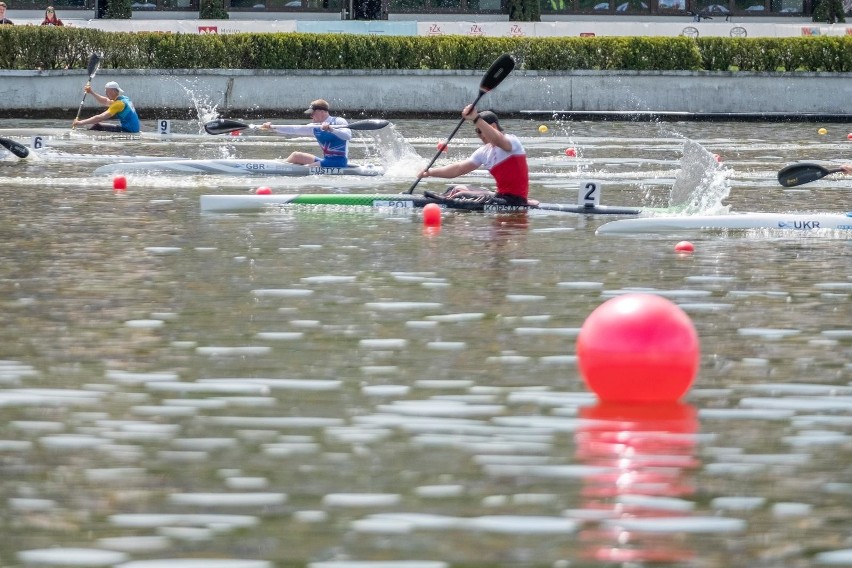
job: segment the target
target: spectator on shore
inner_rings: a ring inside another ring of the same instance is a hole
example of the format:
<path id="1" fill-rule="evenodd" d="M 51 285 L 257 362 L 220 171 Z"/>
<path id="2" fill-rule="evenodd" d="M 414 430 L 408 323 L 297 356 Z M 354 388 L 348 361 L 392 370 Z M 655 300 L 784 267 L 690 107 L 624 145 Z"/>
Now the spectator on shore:
<path id="1" fill-rule="evenodd" d="M 12 21 L 6 18 L 6 13 L 7 7 L 5 2 L 0 1 L 0 25 L 15 25 Z"/>
<path id="2" fill-rule="evenodd" d="M 46 10 L 44 19 L 41 23 L 42 26 L 64 26 L 62 20 L 57 17 L 55 10 L 53 6 L 48 6 Z"/>

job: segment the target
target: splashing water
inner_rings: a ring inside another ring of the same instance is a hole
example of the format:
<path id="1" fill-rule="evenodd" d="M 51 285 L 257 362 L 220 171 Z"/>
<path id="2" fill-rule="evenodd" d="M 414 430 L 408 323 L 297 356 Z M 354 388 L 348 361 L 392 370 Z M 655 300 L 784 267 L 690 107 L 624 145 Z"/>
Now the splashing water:
<path id="1" fill-rule="evenodd" d="M 385 167 L 386 171 L 385 176 L 399 178 L 414 178 L 419 170 L 425 165 L 424 160 L 410 143 L 397 130 L 393 124 L 381 130 L 365 131 L 373 141 L 368 141 L 365 136 L 363 142 L 367 144 L 367 156 Z"/>
<path id="2" fill-rule="evenodd" d="M 188 86 L 179 80 L 175 80 L 178 85 L 183 89 L 192 103 L 196 113 L 199 122 L 198 127 L 198 134 L 204 134 L 203 124 L 219 117 L 217 107 L 218 105 L 209 99 L 206 94 L 200 95 L 193 90 L 191 85 Z"/>
<path id="3" fill-rule="evenodd" d="M 681 166 L 671 190 L 669 207 L 677 207 L 679 214 L 716 214 L 727 213 L 729 208 L 721 203 L 730 194 L 730 184 L 728 180 L 728 170 L 716 160 L 715 156 L 698 143 L 689 139 L 684 139 L 683 154 L 680 162 Z"/>

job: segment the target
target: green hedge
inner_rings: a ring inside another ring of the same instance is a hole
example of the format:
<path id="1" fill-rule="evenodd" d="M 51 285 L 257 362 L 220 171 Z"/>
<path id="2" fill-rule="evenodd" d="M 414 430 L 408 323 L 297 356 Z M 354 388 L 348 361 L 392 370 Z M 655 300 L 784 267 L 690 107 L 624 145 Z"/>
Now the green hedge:
<path id="1" fill-rule="evenodd" d="M 267 33 L 204 35 L 148 32 L 138 33 L 119 33 L 82 29 L 27 26 L 1 26 L 0 31 L 0 69 L 86 69 L 89 53 L 103 52 L 102 69 L 131 69 L 485 69 L 501 52 L 515 55 L 519 69 L 548 71 L 589 70 L 821 71 L 852 72 L 852 36 L 833 37 L 769 38 L 604 37 L 584 38 L 490 38 L 458 36 L 422 37 L 333 34 Z"/>
<path id="2" fill-rule="evenodd" d="M 757 38 L 751 39 L 719 38 L 705 38 L 698 40 L 703 61 L 702 68 L 710 71 L 729 70 L 754 71 L 807 71 L 848 72 L 852 71 L 852 36 L 819 36 L 796 38 Z"/>

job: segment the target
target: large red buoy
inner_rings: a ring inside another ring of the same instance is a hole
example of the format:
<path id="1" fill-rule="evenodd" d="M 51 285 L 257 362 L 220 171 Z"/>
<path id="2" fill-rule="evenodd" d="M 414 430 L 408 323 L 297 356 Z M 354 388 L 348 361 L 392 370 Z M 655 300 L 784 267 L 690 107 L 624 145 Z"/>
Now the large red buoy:
<path id="1" fill-rule="evenodd" d="M 586 319 L 577 338 L 577 352 L 579 369 L 586 384 L 602 401 L 652 403 L 677 401 L 687 392 L 694 380 L 698 369 L 700 351 L 697 333 L 688 315 L 677 305 L 661 296 L 639 293 L 622 295 L 609 300 L 594 310 Z"/>

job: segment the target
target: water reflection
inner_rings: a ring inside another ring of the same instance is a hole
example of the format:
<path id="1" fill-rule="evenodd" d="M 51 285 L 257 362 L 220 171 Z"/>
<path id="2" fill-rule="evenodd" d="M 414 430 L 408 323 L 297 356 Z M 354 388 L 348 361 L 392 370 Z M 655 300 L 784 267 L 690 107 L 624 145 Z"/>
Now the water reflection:
<path id="1" fill-rule="evenodd" d="M 596 405 L 580 408 L 581 425 L 575 436 L 577 459 L 583 463 L 606 468 L 601 472 L 584 478 L 582 515 L 599 520 L 601 525 L 581 532 L 581 539 L 585 546 L 584 555 L 595 560 L 611 562 L 683 562 L 693 559 L 697 554 L 675 536 L 686 523 L 680 522 L 694 514 L 695 504 L 689 499 L 695 493 L 694 472 L 700 465 L 696 455 L 699 424 L 695 407 L 682 403 L 637 405 L 600 402 Z M 669 529 L 662 528 L 663 523 L 669 523 Z M 642 524 L 630 524 L 637 519 Z"/>
<path id="2" fill-rule="evenodd" d="M 92 565 L 246 567 L 297 565 L 349 567 L 365 561 L 411 567 L 608 565 L 620 559 L 671 558 L 722 566 L 843 562 L 848 495 L 852 330 L 849 323 L 851 249 L 841 240 L 753 235 L 700 235 L 690 258 L 677 257 L 667 237 L 600 239 L 593 232 L 605 219 L 556 214 L 515 217 L 447 213 L 439 233 L 424 235 L 417 215 L 315 210 L 203 216 L 197 210 L 201 193 L 250 191 L 258 181 L 195 177 L 131 176 L 126 194 L 116 198 L 109 178 L 93 177 L 94 161 L 59 160 L 25 164 L 0 156 L 2 211 L 0 416 L 0 563 L 14 567 L 58 565 L 57 556 Z M 537 134 L 538 121 L 512 122 L 532 154 L 535 194 L 550 202 L 572 201 L 580 179 L 603 179 L 605 204 L 664 204 L 681 169 L 685 138 L 724 158 L 725 204 L 733 210 L 845 209 L 852 180 L 823 180 L 798 192 L 780 191 L 774 177 L 781 164 L 801 159 L 835 160 L 849 143 L 812 136 L 813 125 L 552 123 L 549 136 Z M 685 406 L 648 416 L 595 407 L 577 372 L 574 341 L 584 318 L 607 298 L 629 289 L 661 294 L 680 304 L 694 321 L 702 344 L 701 370 Z M 230 155 L 276 157 L 291 150 L 282 141 L 177 139 L 121 145 L 73 141 L 52 150 L 107 159 L 107 154 L 212 157 Z M 399 147 L 395 172 L 381 181 L 273 180 L 274 192 L 401 191 L 410 186 L 418 159 Z M 418 153 L 430 157 L 443 121 L 400 121 L 397 132 Z M 452 161 L 468 154 L 474 141 L 461 139 L 450 150 Z M 563 155 L 568 146 L 580 149 L 582 161 Z"/>

